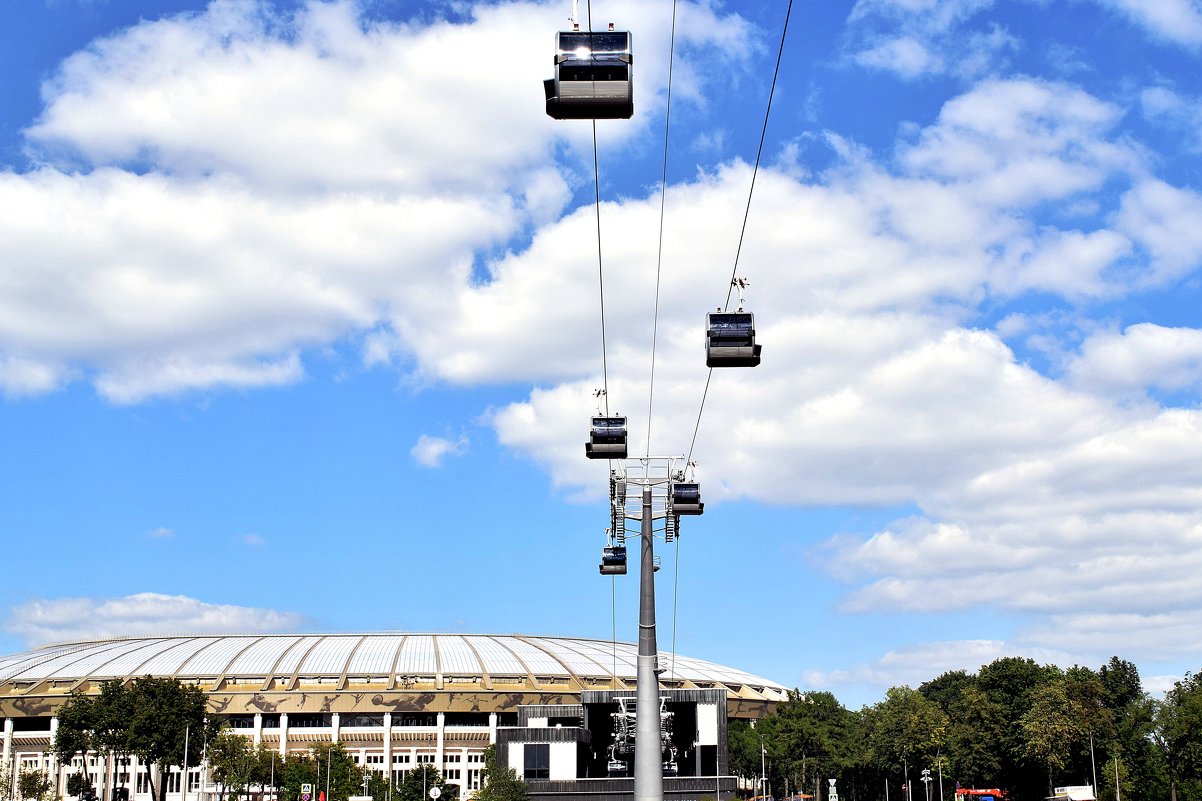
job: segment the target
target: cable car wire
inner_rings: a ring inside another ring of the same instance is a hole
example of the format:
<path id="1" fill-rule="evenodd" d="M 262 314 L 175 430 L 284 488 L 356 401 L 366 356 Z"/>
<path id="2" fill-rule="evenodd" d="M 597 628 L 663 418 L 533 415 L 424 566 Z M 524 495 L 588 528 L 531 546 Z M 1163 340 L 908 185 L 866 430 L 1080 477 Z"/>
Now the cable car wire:
<path id="1" fill-rule="evenodd" d="M 597 257 L 600 306 L 602 353 L 602 363 L 605 415 L 609 416 L 606 331 L 605 318 L 605 299 L 602 254 L 599 185 L 599 173 L 597 149 L 596 121 L 592 120 L 593 144 L 593 160 L 595 183 L 595 208 L 597 243 Z"/>
<path id="2" fill-rule="evenodd" d="M 652 428 L 658 323 L 658 316 L 661 282 L 664 229 L 668 165 L 670 121 L 674 60 L 674 46 L 676 23 L 676 0 L 673 0 L 670 34 L 669 65 L 664 130 L 663 165 L 661 183 L 661 196 L 657 254 L 655 296 L 651 350 L 651 362 L 648 405 L 646 455 L 650 457 Z"/>
<path id="3" fill-rule="evenodd" d="M 727 288 L 727 292 L 724 310 L 728 310 L 731 295 L 737 278 L 738 265 L 748 221 L 751 204 L 761 159 L 778 76 L 792 7 L 792 0 L 789 0 L 784 21 L 777 57 L 770 89 L 748 195 L 731 276 L 731 281 Z"/>
<path id="4" fill-rule="evenodd" d="M 764 118 L 747 200 L 730 280 L 723 309 L 729 309 L 731 295 L 736 284 L 738 265 L 745 236 L 753 194 L 763 151 L 764 143 L 784 49 L 793 1 L 789 0 L 787 7 Z M 709 369 L 686 461 L 691 462 L 713 373 L 713 367 Z"/>

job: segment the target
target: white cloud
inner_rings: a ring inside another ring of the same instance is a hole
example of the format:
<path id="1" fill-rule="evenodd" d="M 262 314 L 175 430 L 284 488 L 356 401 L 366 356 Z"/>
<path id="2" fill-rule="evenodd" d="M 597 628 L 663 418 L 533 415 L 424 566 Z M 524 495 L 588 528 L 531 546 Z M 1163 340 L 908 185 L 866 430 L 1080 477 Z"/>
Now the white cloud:
<path id="1" fill-rule="evenodd" d="M 148 532 L 147 536 L 156 539 L 171 539 L 176 536 L 176 532 L 172 529 L 168 527 L 158 527 Z"/>
<path id="2" fill-rule="evenodd" d="M 985 81 L 942 106 L 937 124 L 924 131 L 915 145 L 902 151 L 902 163 L 914 174 L 971 185 L 975 196 L 987 203 L 1005 206 L 1062 198 L 1098 187 L 1111 173 L 1134 167 L 1135 155 L 1126 145 L 1106 139 L 1123 113 L 1118 107 L 1101 101 L 1074 86 L 1027 79 Z"/>
<path id="3" fill-rule="evenodd" d="M 943 63 L 941 58 L 934 54 L 922 43 L 911 37 L 901 37 L 881 42 L 870 48 L 859 52 L 854 56 L 861 65 L 897 72 L 902 78 L 913 78 L 927 73 L 943 71 Z"/>
<path id="4" fill-rule="evenodd" d="M 262 547 L 265 543 L 265 539 L 260 535 L 252 533 L 250 534 L 241 535 L 240 539 L 245 545 L 253 547 Z"/>
<path id="5" fill-rule="evenodd" d="M 967 28 L 973 18 L 993 5 L 992 0 L 859 0 L 849 14 L 847 36 L 852 60 L 865 67 L 892 72 L 906 80 L 947 73 L 970 79 L 989 74 L 1004 65 L 1009 52 L 1018 48 L 1019 42 L 1001 27 L 993 24 L 977 30 Z"/>
<path id="6" fill-rule="evenodd" d="M 1068 367 L 1068 377 L 1077 385 L 1099 392 L 1140 393 L 1152 387 L 1168 390 L 1180 390 L 1202 386 L 1202 330 L 1191 328 L 1169 328 L 1150 323 L 1131 325 L 1122 332 L 1104 331 L 1093 334 L 1082 343 L 1080 355 Z"/>
<path id="7" fill-rule="evenodd" d="M 1001 641 L 979 639 L 974 640 L 931 642 L 915 644 L 886 653 L 877 661 L 834 671 L 822 671 L 810 670 L 803 673 L 804 689 L 831 689 L 857 685 L 867 685 L 877 689 L 903 685 L 915 687 L 948 671 L 961 670 L 975 672 L 983 665 L 1007 655 L 1007 644 Z"/>
<path id="8" fill-rule="evenodd" d="M 584 157 L 587 127 L 560 124 L 543 114 L 541 80 L 549 75 L 546 30 L 555 28 L 562 8 L 549 2 L 519 2 L 466 8 L 464 22 L 368 23 L 353 2 L 305 3 L 291 17 L 255 0 L 215 0 L 205 11 L 139 23 L 71 56 L 44 89 L 46 108 L 27 132 L 29 151 L 40 166 L 26 173 L 0 172 L 0 239 L 7 253 L 0 274 L 0 390 L 12 395 L 45 392 L 81 376 L 116 403 L 210 387 L 262 387 L 298 381 L 304 374 L 301 352 L 370 331 L 366 344 L 396 343 L 406 351 L 435 308 L 470 285 L 473 260 L 561 213 L 580 161 L 554 167 L 556 149 Z M 749 55 L 751 29 L 737 15 L 719 15 L 707 4 L 690 4 L 676 41 L 684 62 L 675 76 L 680 102 L 701 101 L 710 69 L 727 76 Z M 628 125 L 599 126 L 603 147 L 622 147 L 648 125 L 667 79 L 665 10 L 627 0 L 610 9 L 643 33 L 635 90 L 642 113 Z M 500 40 L 513 55 L 483 73 L 462 52 L 486 52 Z M 365 350 L 365 360 L 392 361 L 387 344 Z M 711 58 L 702 64 L 687 57 L 701 46 Z"/>
<path id="9" fill-rule="evenodd" d="M 62 370 L 54 364 L 32 359 L 13 356 L 0 356 L 0 392 L 11 397 L 43 394 L 58 388 L 64 378 Z"/>
<path id="10" fill-rule="evenodd" d="M 445 459 L 450 456 L 460 456 L 467 452 L 468 441 L 465 435 L 453 440 L 440 437 L 435 437 L 423 434 L 412 448 L 410 452 L 416 462 L 425 467 L 435 468 L 441 467 Z"/>
<path id="11" fill-rule="evenodd" d="M 28 647 L 50 642 L 122 636 L 177 634 L 278 632 L 292 630 L 303 624 L 304 619 L 295 613 L 230 605 L 211 604 L 193 598 L 152 593 L 140 593 L 115 599 L 69 598 L 34 600 L 11 609 L 4 624 L 4 630 L 24 638 Z"/>
<path id="12" fill-rule="evenodd" d="M 1124 14 L 1132 21 L 1146 29 L 1155 36 L 1173 43 L 1193 47 L 1202 44 L 1202 10 L 1196 0 L 1097 0 L 1103 5 Z"/>
<path id="13" fill-rule="evenodd" d="M 1115 228 L 1146 249 L 1150 256 L 1147 275 L 1140 280 L 1142 284 L 1152 286 L 1161 285 L 1195 271 L 1202 262 L 1202 227 L 1197 225 L 1197 220 L 1202 218 L 1202 194 L 1157 180 L 1149 179 L 1138 183 L 1124 196 L 1115 220 Z"/>

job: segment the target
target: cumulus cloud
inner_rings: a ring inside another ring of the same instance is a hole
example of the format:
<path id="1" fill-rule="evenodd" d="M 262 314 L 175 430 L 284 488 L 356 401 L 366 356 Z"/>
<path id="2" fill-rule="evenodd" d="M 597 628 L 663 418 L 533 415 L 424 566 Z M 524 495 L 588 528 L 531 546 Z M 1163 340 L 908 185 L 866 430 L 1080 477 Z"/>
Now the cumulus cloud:
<path id="1" fill-rule="evenodd" d="M 1000 26 L 990 24 L 974 29 L 968 27 L 972 19 L 991 7 L 993 0 L 858 0 L 848 17 L 847 44 L 851 59 L 861 66 L 893 73 L 906 80 L 947 73 L 971 79 L 994 72 L 1004 65 L 1010 52 L 1019 46 L 1018 41 Z"/>
<path id="2" fill-rule="evenodd" d="M 47 109 L 28 131 L 37 169 L 0 174 L 0 242 L 0 384 L 7 393 L 44 392 L 82 375 L 117 403 L 212 386 L 268 386 L 302 379 L 304 349 L 360 335 L 365 364 L 401 364 L 423 379 L 459 385 L 528 382 L 537 388 L 488 414 L 501 443 L 545 466 L 555 483 L 572 491 L 605 488 L 605 466 L 579 457 L 595 388 L 608 383 L 610 409 L 631 414 L 632 441 L 645 441 L 649 422 L 635 417 L 647 397 L 660 194 L 652 189 L 605 202 L 606 267 L 607 376 L 602 375 L 595 261 L 593 208 L 568 208 L 587 134 L 546 119 L 538 105 L 547 41 L 559 4 L 526 2 L 473 8 L 469 20 L 402 25 L 364 22 L 351 3 L 308 3 L 292 18 L 250 1 L 217 0 L 206 12 L 137 25 L 71 58 L 47 87 Z M 741 258 L 765 359 L 756 370 L 705 372 L 701 313 L 724 302 L 752 169 L 736 160 L 703 171 L 668 188 L 651 451 L 684 456 L 707 382 L 710 387 L 694 453 L 709 500 L 743 497 L 777 504 L 906 504 L 919 512 L 875 531 L 831 538 L 819 552 L 825 566 L 850 583 L 845 611 L 948 610 L 985 602 L 1089 633 L 1111 625 L 1110 643 L 1148 621 L 1178 633 L 1177 605 L 1202 601 L 1196 586 L 1202 517 L 1202 425 L 1197 411 L 1128 400 L 1142 388 L 1193 387 L 1197 377 L 1195 332 L 1151 326 L 1088 334 L 1060 380 L 1023 361 L 982 310 L 1039 292 L 1067 305 L 1174 285 L 1202 262 L 1202 197 L 1158 178 L 1142 149 L 1118 128 L 1127 110 L 1071 84 L 1024 78 L 976 81 L 929 119 L 906 126 L 894 152 L 880 158 L 832 131 L 823 135 L 837 158 L 825 174 L 762 165 Z M 943 0 L 862 0 L 851 15 L 856 53 L 896 51 L 890 69 L 958 69 L 975 54 L 944 49 L 988 3 Z M 683 48 L 704 46 L 714 60 L 685 59 L 680 96 L 703 107 L 706 81 L 747 56 L 753 38 L 740 20 L 701 2 L 690 7 Z M 496 41 L 518 42 L 515 58 L 482 77 L 439 58 Z M 639 103 L 660 104 L 667 63 L 652 55 L 637 66 Z M 467 447 L 466 439 L 425 436 L 411 450 L 416 461 L 432 467 Z M 653 39 L 669 29 L 645 4 L 628 2 L 619 10 Z M 606 147 L 630 147 L 651 114 L 623 126 L 598 126 Z M 987 73 L 1009 41 L 997 30 L 972 69 Z M 970 596 L 943 580 L 951 564 L 978 589 Z M 1049 648 L 1051 635 L 1033 625 L 1024 646 Z M 83 612 L 125 602 L 72 601 Z M 21 607 L 23 633 L 38 611 Z"/>
<path id="3" fill-rule="evenodd" d="M 1121 13 L 1156 37 L 1172 43 L 1194 48 L 1202 43 L 1202 9 L 1195 0 L 1097 0 L 1104 6 Z"/>
<path id="4" fill-rule="evenodd" d="M 355 2 L 310 2 L 289 13 L 257 0 L 215 0 L 204 11 L 143 22 L 96 42 L 67 59 L 44 87 L 45 109 L 25 133 L 35 169 L 0 172 L 0 236 L 6 255 L 0 274 L 0 390 L 12 396 L 45 392 L 82 377 L 116 403 L 213 387 L 264 387 L 303 379 L 302 352 L 366 332 L 407 352 L 433 301 L 471 285 L 473 261 L 562 212 L 586 149 L 584 127 L 557 124 L 542 112 L 541 80 L 547 76 L 545 31 L 558 23 L 560 9 L 545 1 L 466 7 L 462 19 L 403 24 L 367 21 Z M 735 67 L 750 54 L 750 29 L 740 18 L 697 3 L 677 35 L 682 54 L 702 46 L 713 59 L 678 70 L 680 103 L 700 102 L 709 70 Z M 612 10 L 645 33 L 635 91 L 645 112 L 662 102 L 667 72 L 665 10 L 625 1 Z M 653 115 L 644 113 L 628 125 L 599 126 L 603 146 L 619 147 L 636 137 Z M 484 52 L 503 40 L 513 55 L 482 74 L 462 52 Z M 393 358 L 387 346 L 365 351 L 364 360 Z"/>
<path id="5" fill-rule="evenodd" d="M 1042 664 L 1059 664 L 1065 667 L 1075 664 L 1068 652 L 1023 643 L 984 639 L 919 643 L 885 653 L 878 660 L 832 671 L 805 671 L 803 675 L 804 687 L 818 689 L 840 689 L 857 686 L 871 687 L 875 693 L 887 687 L 903 685 L 915 687 L 946 672 L 960 670 L 974 674 L 983 666 L 1003 657 L 1028 657 Z"/>
<path id="6" fill-rule="evenodd" d="M 466 436 L 461 436 L 457 439 L 451 439 L 431 436 L 422 434 L 410 452 L 416 462 L 421 466 L 433 468 L 441 467 L 446 457 L 463 455 L 467 451 L 468 443 Z"/>
<path id="7" fill-rule="evenodd" d="M 1151 388 L 1173 391 L 1202 386 L 1202 330 L 1182 327 L 1171 328 L 1149 323 L 1140 323 L 1128 327 L 1121 332 L 1103 331 L 1095 333 L 1082 343 L 1079 356 L 1069 364 L 1067 374 L 1074 383 L 1098 392 L 1139 393 Z"/>
<path id="8" fill-rule="evenodd" d="M 42 599 L 31 601 L 11 609 L 4 624 L 4 630 L 22 637 L 30 647 L 50 642 L 121 636 L 218 633 L 262 633 L 294 630 L 303 624 L 304 619 L 296 613 L 229 605 L 207 603 L 193 598 L 152 593 L 139 593 L 115 599 L 79 598 Z"/>

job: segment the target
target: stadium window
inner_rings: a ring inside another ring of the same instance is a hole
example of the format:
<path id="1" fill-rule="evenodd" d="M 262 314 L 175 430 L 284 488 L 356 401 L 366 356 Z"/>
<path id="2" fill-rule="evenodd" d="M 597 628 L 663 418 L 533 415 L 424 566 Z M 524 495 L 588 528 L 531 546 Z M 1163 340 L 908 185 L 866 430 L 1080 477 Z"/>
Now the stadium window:
<path id="1" fill-rule="evenodd" d="M 526 744 L 524 748 L 524 773 L 523 778 L 527 780 L 542 780 L 549 779 L 549 744 Z"/>

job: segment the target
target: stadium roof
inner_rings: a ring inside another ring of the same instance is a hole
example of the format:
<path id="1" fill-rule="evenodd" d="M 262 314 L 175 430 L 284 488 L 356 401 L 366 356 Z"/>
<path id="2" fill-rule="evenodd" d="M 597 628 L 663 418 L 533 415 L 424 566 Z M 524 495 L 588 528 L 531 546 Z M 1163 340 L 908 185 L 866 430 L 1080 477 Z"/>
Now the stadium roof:
<path id="1" fill-rule="evenodd" d="M 177 677 L 215 691 L 241 686 L 289 691 L 316 684 L 336 690 L 359 686 L 416 687 L 448 691 L 461 682 L 474 682 L 478 689 L 504 691 L 516 686 L 530 690 L 578 691 L 603 686 L 635 686 L 637 645 L 590 639 L 515 635 L 404 633 L 343 633 L 132 637 L 55 644 L 0 658 L 0 695 L 57 694 L 95 682 L 149 675 Z M 786 688 L 770 680 L 704 660 L 660 652 L 659 664 L 665 686 L 727 689 L 732 695 L 771 701 L 784 699 Z"/>

